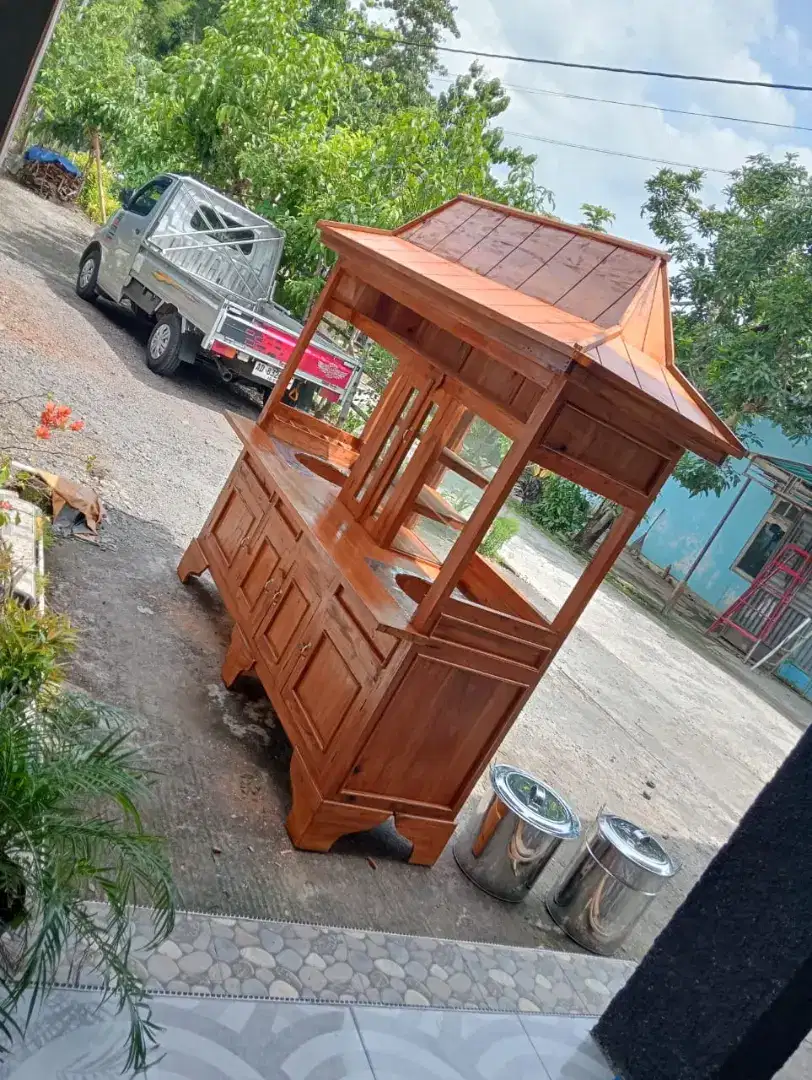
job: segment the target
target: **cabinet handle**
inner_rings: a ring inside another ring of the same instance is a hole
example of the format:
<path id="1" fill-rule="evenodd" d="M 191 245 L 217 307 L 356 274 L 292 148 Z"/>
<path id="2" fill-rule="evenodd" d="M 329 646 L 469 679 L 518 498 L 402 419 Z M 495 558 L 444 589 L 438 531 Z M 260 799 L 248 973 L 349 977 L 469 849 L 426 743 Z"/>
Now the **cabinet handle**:
<path id="1" fill-rule="evenodd" d="M 271 599 L 271 605 L 274 605 L 279 599 L 283 591 L 283 587 L 279 586 Z M 264 592 L 270 592 L 275 583 L 273 578 L 269 579 L 264 588 Z"/>
<path id="2" fill-rule="evenodd" d="M 303 655 L 307 653 L 312 647 L 312 642 L 308 642 L 300 646 L 300 653 Z"/>

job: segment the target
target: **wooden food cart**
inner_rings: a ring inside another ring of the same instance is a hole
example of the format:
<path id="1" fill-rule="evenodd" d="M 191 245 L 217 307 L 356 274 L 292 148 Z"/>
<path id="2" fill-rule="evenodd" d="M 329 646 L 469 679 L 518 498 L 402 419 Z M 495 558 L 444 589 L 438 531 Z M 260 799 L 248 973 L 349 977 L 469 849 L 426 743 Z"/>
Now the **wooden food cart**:
<path id="1" fill-rule="evenodd" d="M 259 676 L 292 743 L 290 835 L 297 847 L 325 852 L 341 834 L 369 829 L 393 816 L 397 829 L 413 843 L 412 862 L 431 865 L 454 831 L 455 817 L 536 685 L 686 448 L 717 464 L 744 449 L 675 366 L 665 255 L 653 249 L 463 195 L 393 232 L 323 221 L 320 235 L 339 258 L 291 357 L 257 423 L 230 414 L 242 452 L 199 537 L 190 544 L 178 568 L 181 581 L 208 568 L 236 624 L 222 672 L 226 685 L 252 669 Z M 526 465 L 532 461 L 619 503 L 623 511 L 554 619 L 547 621 L 477 548 Z M 398 367 L 359 438 L 282 404 L 282 395 L 312 334 L 329 311 L 393 353 Z M 490 477 L 463 455 L 463 437 L 475 416 L 496 428 L 510 443 L 501 464 Z M 443 498 L 437 486 L 449 470 L 479 499 L 467 519 Z M 426 522 L 455 538 L 443 546 L 426 541 Z"/>

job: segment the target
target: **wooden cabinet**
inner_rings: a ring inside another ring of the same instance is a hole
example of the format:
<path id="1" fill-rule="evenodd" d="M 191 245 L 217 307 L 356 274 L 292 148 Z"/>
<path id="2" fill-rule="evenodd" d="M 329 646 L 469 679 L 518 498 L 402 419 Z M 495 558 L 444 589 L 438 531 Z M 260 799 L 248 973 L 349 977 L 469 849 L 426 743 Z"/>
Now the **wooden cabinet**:
<path id="1" fill-rule="evenodd" d="M 267 608 L 260 618 L 253 636 L 258 661 L 266 668 L 267 675 L 274 684 L 281 686 L 284 672 L 292 661 L 299 647 L 305 643 L 303 635 L 319 605 L 321 595 L 313 555 L 308 544 L 300 542 L 280 564 L 274 590 L 268 595 Z"/>
<path id="2" fill-rule="evenodd" d="M 214 569 L 229 575 L 254 538 L 271 498 L 270 494 L 262 485 L 247 462 L 244 456 L 238 463 L 209 520 L 202 540 L 207 555 Z"/>
<path id="3" fill-rule="evenodd" d="M 243 555 L 236 560 L 231 573 L 234 599 L 242 622 L 251 630 L 265 619 L 271 607 L 281 599 L 281 592 L 290 569 L 292 553 L 301 537 L 301 528 L 289 514 L 280 499 L 274 499 L 249 545 L 243 549 Z"/>
<path id="4" fill-rule="evenodd" d="M 380 673 L 381 666 L 343 597 L 344 590 L 340 589 L 323 604 L 307 629 L 282 692 L 291 720 L 300 734 L 300 747 L 313 774 L 322 775 L 331 759 L 335 741 L 340 737 L 342 744 L 353 737 L 345 732 L 345 726 L 361 727 L 363 706 Z"/>

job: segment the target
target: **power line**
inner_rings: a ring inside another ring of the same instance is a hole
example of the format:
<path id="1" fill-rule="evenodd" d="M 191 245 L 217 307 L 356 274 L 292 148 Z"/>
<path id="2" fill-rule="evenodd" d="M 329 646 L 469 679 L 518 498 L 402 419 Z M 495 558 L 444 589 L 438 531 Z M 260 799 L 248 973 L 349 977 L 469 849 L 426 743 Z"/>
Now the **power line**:
<path id="1" fill-rule="evenodd" d="M 553 96 L 594 103 L 603 103 L 668 113 L 764 126 L 796 131 L 812 132 L 812 127 L 721 115 L 649 104 L 588 96 L 546 89 L 523 86 L 501 82 L 506 89 L 535 94 Z M 450 83 L 455 82 L 457 77 L 432 76 L 433 80 Z"/>
<path id="2" fill-rule="evenodd" d="M 564 61 L 500 53 L 495 53 L 436 44 L 432 42 L 421 42 L 391 35 L 371 34 L 360 30 L 332 27 L 326 29 L 371 41 L 380 41 L 387 44 L 397 44 L 424 50 L 486 58 L 580 70 L 600 71 L 617 74 L 638 75 L 676 80 L 794 91 L 812 93 L 812 85 L 781 83 L 671 72 L 653 69 L 641 69 Z"/>
<path id="3" fill-rule="evenodd" d="M 523 132 L 505 130 L 504 134 L 514 137 L 530 139 L 548 144 L 635 160 L 665 165 L 683 169 L 699 169 L 705 172 L 712 172 L 729 175 L 731 170 L 702 166 L 693 165 L 614 150 L 569 142 Z"/>

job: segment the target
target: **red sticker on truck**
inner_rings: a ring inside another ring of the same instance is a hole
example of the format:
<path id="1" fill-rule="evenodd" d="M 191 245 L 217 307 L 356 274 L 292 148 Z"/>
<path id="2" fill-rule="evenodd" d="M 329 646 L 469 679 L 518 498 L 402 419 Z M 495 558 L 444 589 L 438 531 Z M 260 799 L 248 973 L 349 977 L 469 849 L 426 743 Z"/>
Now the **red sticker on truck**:
<path id="1" fill-rule="evenodd" d="M 317 346 L 312 344 L 307 348 L 298 368 L 299 373 L 311 375 L 330 385 L 342 390 L 348 385 L 353 373 L 353 366 L 334 356 Z M 254 326 L 247 329 L 245 337 L 245 347 L 270 357 L 283 364 L 287 362 L 295 346 L 297 339 L 292 335 L 280 330 Z"/>

